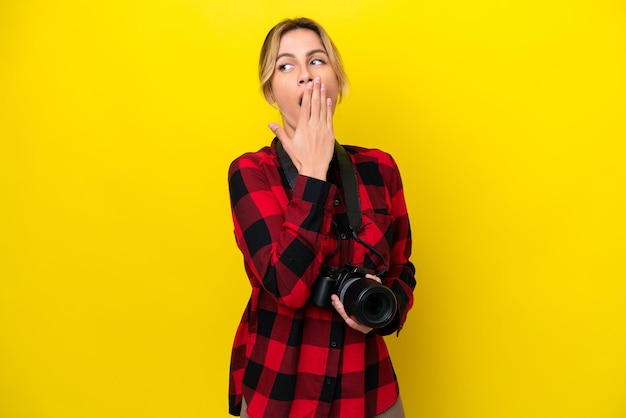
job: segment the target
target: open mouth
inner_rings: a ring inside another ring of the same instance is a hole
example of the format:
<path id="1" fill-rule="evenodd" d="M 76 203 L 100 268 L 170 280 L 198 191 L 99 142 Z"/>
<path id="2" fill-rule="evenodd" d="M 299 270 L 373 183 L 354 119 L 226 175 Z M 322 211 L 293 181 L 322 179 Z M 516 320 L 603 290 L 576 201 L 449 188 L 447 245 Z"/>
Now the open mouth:
<path id="1" fill-rule="evenodd" d="M 299 99 L 299 103 L 298 101 L 300 107 L 301 107 L 303 99 L 303 95 L 301 95 Z"/>

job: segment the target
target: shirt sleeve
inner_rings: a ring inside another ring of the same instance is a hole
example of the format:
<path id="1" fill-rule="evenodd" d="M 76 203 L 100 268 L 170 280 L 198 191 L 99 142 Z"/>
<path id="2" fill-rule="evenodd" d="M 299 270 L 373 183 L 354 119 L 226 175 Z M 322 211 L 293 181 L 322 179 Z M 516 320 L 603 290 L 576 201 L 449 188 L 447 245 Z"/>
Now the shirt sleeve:
<path id="1" fill-rule="evenodd" d="M 304 306 L 309 297 L 311 287 L 319 273 L 326 254 L 332 251 L 326 247 L 332 219 L 332 199 L 337 187 L 321 180 L 299 175 L 290 199 L 286 194 L 277 165 L 260 159 L 254 154 L 246 154 L 235 160 L 229 168 L 229 187 L 236 242 L 244 257 L 244 264 L 253 287 L 261 287 L 274 297 L 278 303 L 294 309 Z"/>
<path id="2" fill-rule="evenodd" d="M 413 290 L 416 285 L 414 265 L 409 260 L 412 248 L 411 231 L 401 176 L 397 165 L 391 156 L 387 154 L 390 160 L 391 174 L 388 181 L 389 192 L 391 197 L 392 239 L 388 271 L 383 280 L 383 284 L 390 288 L 395 294 L 398 304 L 398 311 L 396 317 L 388 326 L 375 330 L 379 335 L 387 335 L 401 330 L 406 320 L 407 314 L 413 304 Z"/>

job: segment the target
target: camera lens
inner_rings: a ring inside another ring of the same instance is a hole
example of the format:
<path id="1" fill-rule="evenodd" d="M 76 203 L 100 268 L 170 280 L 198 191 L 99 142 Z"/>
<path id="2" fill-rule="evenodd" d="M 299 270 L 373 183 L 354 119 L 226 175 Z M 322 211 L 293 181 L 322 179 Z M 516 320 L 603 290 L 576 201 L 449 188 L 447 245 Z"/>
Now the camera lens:
<path id="1" fill-rule="evenodd" d="M 395 296 L 392 291 L 388 288 L 371 279 L 365 278 L 353 278 L 343 282 L 339 290 L 338 295 L 344 306 L 348 315 L 355 316 L 361 324 L 374 328 L 380 328 L 389 324 L 395 316 L 397 308 L 397 302 Z"/>
<path id="2" fill-rule="evenodd" d="M 364 303 L 364 310 L 371 316 L 376 316 L 380 314 L 383 309 L 384 301 L 379 298 L 375 297 L 371 297 L 366 299 L 363 303 Z"/>

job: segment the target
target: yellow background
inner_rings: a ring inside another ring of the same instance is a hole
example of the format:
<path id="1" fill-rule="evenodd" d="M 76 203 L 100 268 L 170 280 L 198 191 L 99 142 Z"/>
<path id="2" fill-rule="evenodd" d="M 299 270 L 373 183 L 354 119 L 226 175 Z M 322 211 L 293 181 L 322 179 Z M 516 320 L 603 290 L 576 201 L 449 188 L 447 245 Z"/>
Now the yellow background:
<path id="1" fill-rule="evenodd" d="M 2 0 L 0 12 L 0 418 L 226 417 L 229 348 L 249 291 L 232 232 L 226 177 L 229 162 L 244 151 L 258 150 L 272 139 L 266 124 L 279 115 L 261 99 L 256 80 L 257 53 L 268 29 L 282 17 L 309 16 L 324 24 L 342 52 L 352 88 L 336 113 L 336 136 L 344 143 L 384 148 L 396 157 L 403 175 L 412 222 L 418 283 L 414 308 L 400 338 L 388 337 L 409 417 L 450 418 L 530 417 L 619 418 L 626 416 L 626 309 L 625 224 L 626 6 L 619 0 L 440 1 L 249 1 L 168 0 L 58 1 Z"/>

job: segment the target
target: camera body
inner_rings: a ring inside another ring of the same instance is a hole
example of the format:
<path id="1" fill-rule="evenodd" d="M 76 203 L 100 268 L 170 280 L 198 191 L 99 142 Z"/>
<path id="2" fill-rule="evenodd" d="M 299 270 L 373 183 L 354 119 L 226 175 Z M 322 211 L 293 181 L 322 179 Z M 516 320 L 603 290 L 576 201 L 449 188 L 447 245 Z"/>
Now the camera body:
<path id="1" fill-rule="evenodd" d="M 331 295 L 335 293 L 343 304 L 347 314 L 356 318 L 359 323 L 374 328 L 381 328 L 389 324 L 396 315 L 397 307 L 397 301 L 395 295 L 390 289 L 374 280 L 364 277 L 369 271 L 348 265 L 342 268 L 324 266 L 320 275 L 313 286 L 310 301 L 316 305 L 325 308 L 332 308 Z"/>

